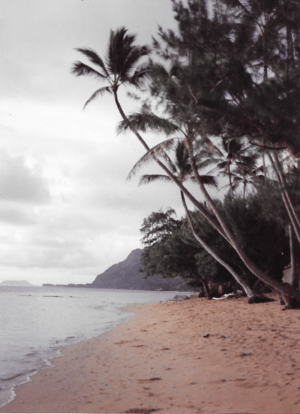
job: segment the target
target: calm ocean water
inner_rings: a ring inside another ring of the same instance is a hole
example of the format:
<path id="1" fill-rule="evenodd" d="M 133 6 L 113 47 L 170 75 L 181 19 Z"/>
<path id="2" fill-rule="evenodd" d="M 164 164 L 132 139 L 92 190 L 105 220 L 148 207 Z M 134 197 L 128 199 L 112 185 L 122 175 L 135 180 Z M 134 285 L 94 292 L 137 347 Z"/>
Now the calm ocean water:
<path id="1" fill-rule="evenodd" d="M 175 296 L 176 292 L 160 292 L 117 290 L 110 290 L 75 288 L 37 287 L 12 287 L 0 286 L 0 407 L 4 405 L 13 399 L 15 386 L 28 381 L 32 375 L 51 364 L 52 359 L 60 355 L 60 351 L 66 346 L 76 342 L 103 334 L 117 325 L 131 318 L 133 314 L 121 311 L 124 306 L 132 304 L 152 303 L 169 300 Z"/>

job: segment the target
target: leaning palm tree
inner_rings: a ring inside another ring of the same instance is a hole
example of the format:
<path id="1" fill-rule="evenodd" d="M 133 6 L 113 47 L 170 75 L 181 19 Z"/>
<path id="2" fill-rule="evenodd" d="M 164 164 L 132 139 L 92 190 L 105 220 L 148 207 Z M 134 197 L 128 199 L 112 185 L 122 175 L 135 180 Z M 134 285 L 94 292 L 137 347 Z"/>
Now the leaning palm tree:
<path id="1" fill-rule="evenodd" d="M 140 87 L 147 76 L 149 69 L 149 64 L 139 64 L 141 58 L 148 56 L 150 51 L 147 46 L 138 46 L 134 44 L 135 36 L 128 34 L 126 28 L 122 28 L 115 31 L 111 31 L 110 40 L 106 58 L 103 61 L 98 54 L 90 49 L 76 49 L 85 55 L 97 69 L 78 60 L 74 65 L 72 71 L 75 75 L 80 76 L 85 75 L 94 76 L 101 80 L 106 80 L 107 85 L 95 91 L 93 95 L 86 102 L 85 106 L 95 99 L 98 96 L 110 91 L 113 95 L 118 109 L 127 127 L 133 132 L 148 152 L 150 149 L 138 131 L 144 131 L 135 126 L 132 122 L 134 116 L 129 119 L 125 114 L 120 104 L 118 97 L 118 90 L 120 86 L 126 84 Z M 191 164 L 196 180 L 205 198 L 211 206 L 216 217 L 213 217 L 205 210 L 201 204 L 186 188 L 177 178 L 167 166 L 157 157 L 155 153 L 151 153 L 151 156 L 195 206 L 200 212 L 234 248 L 251 272 L 255 274 L 259 279 L 272 286 L 277 290 L 295 297 L 300 298 L 300 293 L 277 282 L 272 280 L 258 268 L 241 249 L 232 233 L 220 215 L 213 201 L 207 192 L 203 182 L 195 166 L 194 159 L 192 152 L 192 146 L 193 142 L 186 138 L 185 142 L 190 156 Z M 166 126 L 169 131 L 170 121 L 165 125 L 165 121 L 159 117 L 155 117 L 156 126 L 165 131 L 166 131 Z M 145 128 L 149 127 L 149 121 L 153 121 L 153 114 L 144 125 Z M 173 132 L 180 130 L 178 126 L 174 125 Z"/>
<path id="2" fill-rule="evenodd" d="M 162 146 L 161 156 L 168 162 L 168 166 L 176 177 L 182 183 L 186 181 L 196 182 L 186 146 L 184 142 L 180 139 L 175 148 L 175 159 L 173 162 L 169 156 L 166 160 L 165 153 L 166 145 Z M 184 193 L 180 190 L 182 203 L 186 213 L 190 227 L 195 238 L 200 245 L 219 263 L 226 268 L 229 273 L 231 273 L 234 278 L 243 289 L 249 298 L 256 296 L 252 290 L 239 274 L 208 245 L 196 232 L 191 215 L 186 204 Z M 172 182 L 172 179 L 167 175 L 158 174 L 152 175 L 149 174 L 141 176 L 139 184 L 147 184 L 156 181 L 163 181 Z M 145 154 L 135 165 L 129 175 L 129 178 L 146 162 L 150 161 L 149 154 Z M 201 175 L 202 182 L 206 185 L 217 187 L 217 183 L 215 177 L 208 175 Z M 198 159 L 197 168 L 200 170 L 204 167 Z M 205 281 L 200 278 L 200 280 L 203 284 L 206 291 L 209 292 L 205 283 Z M 158 151 L 159 144 L 155 149 L 157 153 Z"/>
<path id="3" fill-rule="evenodd" d="M 149 72 L 149 62 L 140 63 L 142 59 L 149 56 L 151 50 L 147 45 L 139 46 L 135 44 L 135 35 L 128 34 L 127 29 L 123 27 L 115 31 L 111 30 L 107 54 L 103 60 L 94 50 L 87 48 L 76 48 L 94 65 L 92 66 L 80 61 L 75 62 L 72 68 L 72 73 L 78 76 L 92 76 L 99 80 L 106 82 L 106 85 L 96 90 L 86 102 L 84 106 L 85 107 L 98 97 L 106 93 L 112 93 L 117 107 L 123 119 L 127 119 L 119 100 L 118 93 L 120 86 L 125 85 L 133 86 L 137 88 L 141 88 Z M 149 149 L 142 137 L 134 132 L 147 150 Z"/>
<path id="4" fill-rule="evenodd" d="M 107 54 L 103 60 L 94 50 L 88 48 L 84 49 L 80 48 L 76 49 L 83 54 L 94 66 L 88 65 L 80 61 L 75 62 L 71 71 L 77 76 L 92 76 L 101 81 L 106 81 L 106 85 L 96 90 L 83 106 L 85 107 L 99 96 L 108 93 L 112 93 L 114 97 L 117 107 L 123 119 L 124 125 L 133 132 L 150 155 L 175 183 L 198 209 L 204 217 L 213 222 L 214 226 L 226 237 L 217 221 L 210 217 L 200 203 L 183 185 L 172 173 L 172 171 L 157 157 L 155 152 L 149 153 L 150 148 L 144 140 L 138 131 L 143 129 L 138 129 L 132 121 L 131 116 L 126 116 L 119 101 L 118 92 L 121 85 L 130 85 L 141 88 L 150 70 L 150 63 L 144 63 L 140 64 L 141 59 L 147 57 L 151 50 L 146 46 L 138 46 L 134 43 L 135 39 L 135 35 L 129 35 L 124 27 L 115 31 L 111 31 Z M 149 125 L 149 122 L 158 129 L 172 133 L 178 131 L 178 127 L 158 117 L 153 121 L 154 115 L 143 111 L 141 114 L 146 129 Z"/>

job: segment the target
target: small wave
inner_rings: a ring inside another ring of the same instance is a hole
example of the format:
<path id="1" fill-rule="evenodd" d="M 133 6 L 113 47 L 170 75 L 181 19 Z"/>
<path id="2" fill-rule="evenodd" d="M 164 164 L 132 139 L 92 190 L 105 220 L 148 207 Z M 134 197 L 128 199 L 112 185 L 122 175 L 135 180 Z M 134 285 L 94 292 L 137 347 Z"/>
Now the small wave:
<path id="1" fill-rule="evenodd" d="M 19 373 L 10 377 L 6 378 L 1 378 L 1 381 L 10 381 L 15 379 L 19 377 L 25 376 L 29 376 L 33 375 L 36 371 L 37 370 L 30 370 L 30 371 L 22 373 Z"/>

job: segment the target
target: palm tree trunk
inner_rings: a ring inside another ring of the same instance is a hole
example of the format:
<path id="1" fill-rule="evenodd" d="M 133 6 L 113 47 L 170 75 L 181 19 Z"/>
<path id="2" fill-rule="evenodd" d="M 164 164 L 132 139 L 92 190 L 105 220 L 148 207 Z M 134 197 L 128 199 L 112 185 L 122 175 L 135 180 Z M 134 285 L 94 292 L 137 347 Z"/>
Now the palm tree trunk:
<path id="1" fill-rule="evenodd" d="M 300 244 L 300 225 L 299 220 L 295 212 L 294 207 L 288 193 L 286 189 L 284 188 L 286 184 L 284 178 L 284 177 L 279 170 L 278 165 L 273 159 L 270 153 L 269 154 L 269 158 L 271 162 L 272 166 L 277 178 L 280 188 L 281 192 L 281 196 L 289 217 L 297 238 L 297 239 Z M 278 157 L 277 160 L 278 162 Z"/>
<path id="2" fill-rule="evenodd" d="M 190 213 L 187 207 L 184 195 L 182 191 L 181 192 L 181 197 L 182 203 L 186 212 L 189 223 L 194 236 L 201 246 L 219 263 L 227 269 L 229 273 L 231 273 L 234 278 L 237 282 L 243 289 L 249 298 L 255 296 L 254 292 L 252 290 L 247 284 L 232 267 L 215 253 L 205 242 L 196 232 L 194 227 Z"/>
<path id="3" fill-rule="evenodd" d="M 203 183 L 196 167 L 190 142 L 186 137 L 185 141 L 189 154 L 194 175 L 203 195 L 208 203 L 209 203 L 214 214 L 222 228 L 222 229 L 230 243 L 248 269 L 256 276 L 266 284 L 285 295 L 300 299 L 300 291 L 295 289 L 290 286 L 285 285 L 271 278 L 267 275 L 260 269 L 256 265 L 248 256 L 243 250 L 240 246 L 237 240 L 221 215 L 217 208 L 215 203 L 208 193 Z"/>
<path id="4" fill-rule="evenodd" d="M 180 189 L 186 196 L 195 206 L 204 218 L 206 218 L 211 225 L 218 230 L 221 235 L 230 243 L 218 222 L 207 211 L 201 204 L 184 186 L 177 178 L 167 167 L 167 166 L 160 161 L 153 153 L 152 157 L 157 164 L 165 171 L 170 178 Z M 135 134 L 138 139 L 147 151 L 150 151 L 150 148 L 138 132 L 134 128 L 130 126 L 131 131 Z M 114 92 L 115 101 L 118 109 L 123 119 L 125 120 L 129 119 L 126 116 L 118 99 L 117 92 Z"/>
<path id="5" fill-rule="evenodd" d="M 284 174 L 281 168 L 281 166 L 278 157 L 276 153 L 274 153 L 275 164 L 277 168 L 277 169 L 281 184 L 282 184 L 284 193 L 285 193 L 286 197 L 287 200 L 295 220 L 299 229 L 300 229 L 300 221 L 295 211 L 294 205 L 286 188 L 287 186 Z"/>
<path id="6" fill-rule="evenodd" d="M 172 173 L 153 153 L 152 157 L 156 162 L 167 174 L 171 179 L 189 199 L 199 211 L 208 221 L 227 241 L 236 251 L 248 269 L 261 280 L 266 284 L 270 286 L 274 289 L 286 295 L 300 299 L 300 292 L 291 287 L 282 284 L 272 279 L 257 267 L 240 247 L 237 241 L 218 211 L 213 201 L 206 190 L 205 186 L 202 182 L 194 163 L 190 146 L 188 144 L 187 147 L 190 157 L 193 170 L 195 177 L 206 200 L 210 204 L 215 215 L 215 218 L 210 215 L 205 209 Z M 115 101 L 122 118 L 128 120 L 118 100 L 116 90 L 114 93 Z M 143 145 L 148 152 L 150 149 L 146 143 L 137 131 L 131 127 L 132 131 Z"/>
<path id="7" fill-rule="evenodd" d="M 296 246 L 295 245 L 294 238 L 293 229 L 291 224 L 288 225 L 289 235 L 290 247 L 291 275 L 291 286 L 295 288 L 298 288 L 299 286 L 298 276 L 297 272 L 296 263 L 295 250 Z"/>

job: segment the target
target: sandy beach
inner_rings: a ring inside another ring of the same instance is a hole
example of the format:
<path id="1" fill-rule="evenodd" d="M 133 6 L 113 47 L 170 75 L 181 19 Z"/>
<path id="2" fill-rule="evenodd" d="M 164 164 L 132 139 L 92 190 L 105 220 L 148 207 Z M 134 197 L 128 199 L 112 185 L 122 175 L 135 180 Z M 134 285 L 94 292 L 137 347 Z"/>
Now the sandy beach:
<path id="1" fill-rule="evenodd" d="M 132 310 L 138 314 L 132 320 L 99 337 L 65 348 L 63 352 L 64 356 L 54 360 L 54 367 L 43 370 L 33 377 L 31 381 L 16 388 L 17 397 L 13 402 L 3 407 L 1 412 L 54 413 L 207 413 L 300 413 L 300 332 L 299 328 L 300 310 L 283 310 L 278 302 L 249 305 L 246 298 L 215 301 L 195 299 L 187 301 L 135 306 Z"/>

